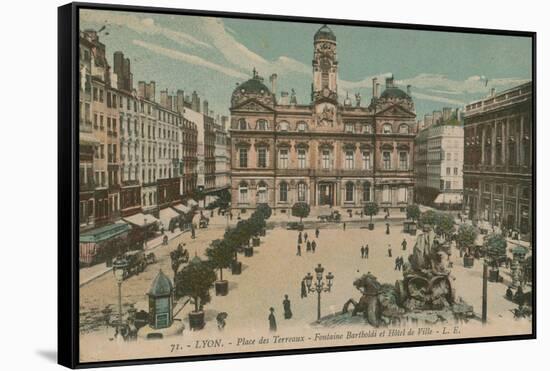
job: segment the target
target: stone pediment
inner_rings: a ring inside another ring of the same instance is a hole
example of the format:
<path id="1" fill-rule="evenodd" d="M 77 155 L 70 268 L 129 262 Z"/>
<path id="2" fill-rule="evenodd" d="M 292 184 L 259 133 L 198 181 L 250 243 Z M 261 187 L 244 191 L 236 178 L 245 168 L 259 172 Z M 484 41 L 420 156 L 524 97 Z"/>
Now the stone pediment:
<path id="1" fill-rule="evenodd" d="M 394 104 L 376 113 L 376 116 L 394 116 L 410 118 L 415 118 L 416 114 L 403 107 L 403 106 L 398 104 Z"/>
<path id="2" fill-rule="evenodd" d="M 257 100 L 252 98 L 241 103 L 232 108 L 233 111 L 238 111 L 259 112 L 274 112 L 273 108 L 270 107 Z"/>

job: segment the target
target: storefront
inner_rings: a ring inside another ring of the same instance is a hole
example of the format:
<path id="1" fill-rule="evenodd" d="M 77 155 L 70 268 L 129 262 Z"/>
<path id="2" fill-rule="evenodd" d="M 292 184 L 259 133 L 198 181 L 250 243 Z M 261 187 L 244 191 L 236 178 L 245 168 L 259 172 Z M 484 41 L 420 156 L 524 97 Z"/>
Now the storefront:
<path id="1" fill-rule="evenodd" d="M 126 248 L 127 244 L 127 239 L 130 226 L 123 222 L 107 225 L 82 233 L 79 239 L 79 259 L 81 266 L 88 266 L 106 261 L 108 263 Z"/>

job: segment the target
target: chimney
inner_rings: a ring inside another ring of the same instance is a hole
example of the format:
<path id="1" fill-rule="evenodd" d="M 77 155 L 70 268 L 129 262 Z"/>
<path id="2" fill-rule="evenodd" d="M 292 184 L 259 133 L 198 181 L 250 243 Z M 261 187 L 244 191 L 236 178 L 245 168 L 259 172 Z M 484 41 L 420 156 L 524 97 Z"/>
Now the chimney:
<path id="1" fill-rule="evenodd" d="M 196 112 L 201 112 L 200 109 L 200 99 L 196 91 L 193 91 L 191 101 L 191 109 Z"/>
<path id="2" fill-rule="evenodd" d="M 184 107 L 184 91 L 180 89 L 178 89 L 176 94 L 176 110 L 181 113 L 183 113 Z"/>
<path id="3" fill-rule="evenodd" d="M 380 88 L 381 84 L 377 82 L 376 85 L 376 98 L 379 98 L 380 96 Z"/>
<path id="4" fill-rule="evenodd" d="M 173 107 L 173 97 L 171 95 L 167 95 L 167 107 L 165 108 L 169 108 L 168 109 L 173 111 L 174 110 Z"/>
<path id="5" fill-rule="evenodd" d="M 433 115 L 432 124 L 436 124 L 440 123 L 442 116 L 442 112 L 440 111 L 433 111 Z"/>
<path id="6" fill-rule="evenodd" d="M 444 122 L 448 121 L 451 117 L 451 108 L 449 107 L 444 107 L 443 110 L 443 122 Z"/>
<path id="7" fill-rule="evenodd" d="M 490 96 L 493 97 L 495 96 L 496 90 L 493 86 L 490 91 Z"/>
<path id="8" fill-rule="evenodd" d="M 275 73 L 271 75 L 269 79 L 271 83 L 271 92 L 272 94 L 276 94 L 277 90 L 277 73 L 276 75 Z"/>
<path id="9" fill-rule="evenodd" d="M 147 94 L 147 99 L 154 102 L 155 100 L 155 81 L 150 81 L 150 83 L 148 85 L 146 90 Z"/>
<path id="10" fill-rule="evenodd" d="M 145 86 L 145 82 L 143 81 L 139 81 L 138 84 L 138 96 L 142 98 L 145 98 L 146 89 Z"/>
<path id="11" fill-rule="evenodd" d="M 205 115 L 209 115 L 210 114 L 209 109 L 209 105 L 208 100 L 205 99 L 203 102 L 203 112 Z"/>
<path id="12" fill-rule="evenodd" d="M 285 91 L 282 91 L 281 94 L 281 104 L 284 105 L 288 105 L 289 103 L 289 93 Z"/>
<path id="13" fill-rule="evenodd" d="M 460 108 L 456 108 L 455 113 L 457 121 L 461 122 L 459 121 L 461 121 L 461 112 Z"/>
<path id="14" fill-rule="evenodd" d="M 372 92 L 373 98 L 378 98 L 377 89 L 378 80 L 375 76 L 372 80 Z"/>
<path id="15" fill-rule="evenodd" d="M 406 91 L 409 96 L 411 96 L 412 88 L 413 87 L 409 84 L 408 86 L 407 84 Z"/>
<path id="16" fill-rule="evenodd" d="M 161 90 L 160 93 L 160 105 L 165 108 L 168 108 L 168 93 L 167 89 L 165 90 Z"/>

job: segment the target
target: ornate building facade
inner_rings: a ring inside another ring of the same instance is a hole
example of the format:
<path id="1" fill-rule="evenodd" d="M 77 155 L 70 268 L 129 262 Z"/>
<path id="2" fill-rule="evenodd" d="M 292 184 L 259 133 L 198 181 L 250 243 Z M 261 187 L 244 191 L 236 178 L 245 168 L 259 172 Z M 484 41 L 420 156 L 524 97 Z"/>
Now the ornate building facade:
<path id="1" fill-rule="evenodd" d="M 533 155 L 532 86 L 530 82 L 497 94 L 493 91 L 489 97 L 466 105 L 464 117 L 465 134 L 464 147 L 464 208 L 470 218 L 519 230 L 523 236 L 528 238 L 531 228 L 532 206 L 532 163 Z"/>
<path id="2" fill-rule="evenodd" d="M 236 87 L 231 98 L 231 123 L 230 134 L 232 207 L 236 209 L 255 208 L 258 203 L 265 203 L 282 212 L 287 212 L 295 202 L 306 202 L 312 206 L 330 205 L 347 209 L 360 208 L 367 202 L 375 201 L 383 208 L 402 208 L 412 202 L 414 182 L 412 162 L 416 129 L 414 104 L 410 95 L 410 86 L 404 91 L 394 85 L 393 77 L 387 78 L 385 89 L 380 95 L 380 84 L 373 78 L 373 96 L 368 105 L 362 104 L 360 94 L 356 94 L 354 102 L 348 97 L 340 103 L 338 93 L 338 63 L 336 49 L 336 37 L 329 27 L 323 25 L 314 36 L 312 99 L 308 104 L 298 104 L 295 94 L 282 93 L 279 101 L 275 95 L 276 75 L 271 76 L 271 91 L 264 83 L 262 78 L 254 71 L 252 78 Z"/>

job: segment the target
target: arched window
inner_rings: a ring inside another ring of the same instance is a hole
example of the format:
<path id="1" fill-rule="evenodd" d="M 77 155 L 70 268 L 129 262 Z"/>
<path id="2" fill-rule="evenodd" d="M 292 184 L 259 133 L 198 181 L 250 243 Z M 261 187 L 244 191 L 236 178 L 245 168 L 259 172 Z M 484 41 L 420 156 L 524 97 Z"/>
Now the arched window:
<path id="1" fill-rule="evenodd" d="M 399 133 L 402 134 L 408 134 L 409 132 L 409 125 L 408 125 L 404 123 L 399 126 Z"/>
<path id="2" fill-rule="evenodd" d="M 258 185 L 257 199 L 257 203 L 267 203 L 267 185 L 264 181 L 260 181 Z"/>
<path id="3" fill-rule="evenodd" d="M 247 203 L 248 201 L 248 184 L 245 182 L 241 182 L 239 185 L 239 203 Z"/>
<path id="4" fill-rule="evenodd" d="M 289 123 L 285 121 L 283 121 L 279 123 L 279 131 L 288 131 L 289 129 Z"/>
<path id="5" fill-rule="evenodd" d="M 354 185 L 352 182 L 348 182 L 345 186 L 345 201 L 348 202 L 353 202 L 354 198 Z"/>
<path id="6" fill-rule="evenodd" d="M 244 118 L 240 118 L 238 122 L 239 130 L 246 130 L 247 128 L 247 123 L 245 119 Z"/>
<path id="7" fill-rule="evenodd" d="M 256 123 L 256 129 L 262 131 L 268 130 L 268 124 L 267 120 L 263 119 L 258 119 Z"/>
<path id="8" fill-rule="evenodd" d="M 298 202 L 306 202 L 306 198 L 307 186 L 305 183 L 302 182 L 298 184 L 298 189 L 297 187 L 298 193 Z"/>
<path id="9" fill-rule="evenodd" d="M 370 202 L 371 200 L 371 186 L 370 182 L 365 182 L 363 185 L 363 201 L 366 202 Z"/>
<path id="10" fill-rule="evenodd" d="M 288 185 L 286 182 L 282 182 L 279 186 L 279 201 L 282 202 L 287 202 L 288 200 Z"/>
<path id="11" fill-rule="evenodd" d="M 372 125 L 370 124 L 364 124 L 363 127 L 363 133 L 367 134 L 371 134 L 372 132 Z"/>
<path id="12" fill-rule="evenodd" d="M 393 130 L 392 129 L 392 125 L 389 123 L 385 123 L 382 128 L 382 133 L 385 134 L 391 134 Z"/>
<path id="13" fill-rule="evenodd" d="M 303 132 L 307 130 L 307 123 L 303 121 L 301 121 L 297 123 L 297 131 Z"/>

